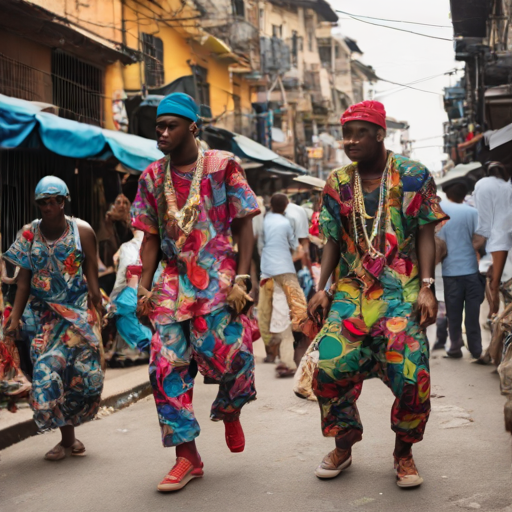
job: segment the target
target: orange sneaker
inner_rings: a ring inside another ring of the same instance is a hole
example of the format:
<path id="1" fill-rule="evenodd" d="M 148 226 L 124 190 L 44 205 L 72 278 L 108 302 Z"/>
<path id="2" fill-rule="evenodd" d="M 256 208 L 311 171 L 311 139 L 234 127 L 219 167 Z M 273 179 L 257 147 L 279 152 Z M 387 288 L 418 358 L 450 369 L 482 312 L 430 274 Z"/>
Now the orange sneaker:
<path id="1" fill-rule="evenodd" d="M 394 467 L 396 471 L 397 481 L 397 485 L 402 488 L 409 487 L 415 487 L 421 485 L 423 482 L 423 478 L 419 474 L 414 462 L 412 453 L 405 457 L 397 457 L 394 454 Z"/>
<path id="2" fill-rule="evenodd" d="M 170 492 L 179 490 L 186 486 L 192 479 L 202 477 L 204 474 L 203 469 L 204 465 L 201 461 L 201 466 L 196 468 L 191 462 L 183 457 L 178 457 L 174 466 L 157 487 L 158 491 L 165 492 Z"/>

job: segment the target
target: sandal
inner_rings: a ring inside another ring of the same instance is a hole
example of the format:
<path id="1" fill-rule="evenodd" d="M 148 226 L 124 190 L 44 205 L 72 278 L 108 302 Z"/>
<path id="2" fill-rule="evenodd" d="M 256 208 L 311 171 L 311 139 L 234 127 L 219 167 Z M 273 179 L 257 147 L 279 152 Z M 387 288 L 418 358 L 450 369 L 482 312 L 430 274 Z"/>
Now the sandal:
<path id="1" fill-rule="evenodd" d="M 71 447 L 71 456 L 82 457 L 86 455 L 86 451 L 85 447 L 82 442 L 77 439 L 76 439 L 72 446 Z"/>
<path id="2" fill-rule="evenodd" d="M 86 450 L 84 445 L 79 440 L 75 440 L 72 446 L 68 448 L 63 447 L 60 443 L 58 444 L 48 452 L 45 454 L 44 458 L 45 460 L 56 461 L 64 459 L 69 451 L 71 456 L 82 457 L 86 455 Z"/>
<path id="3" fill-rule="evenodd" d="M 53 448 L 45 454 L 44 458 L 45 460 L 56 461 L 64 459 L 66 456 L 66 449 L 59 443 Z"/>

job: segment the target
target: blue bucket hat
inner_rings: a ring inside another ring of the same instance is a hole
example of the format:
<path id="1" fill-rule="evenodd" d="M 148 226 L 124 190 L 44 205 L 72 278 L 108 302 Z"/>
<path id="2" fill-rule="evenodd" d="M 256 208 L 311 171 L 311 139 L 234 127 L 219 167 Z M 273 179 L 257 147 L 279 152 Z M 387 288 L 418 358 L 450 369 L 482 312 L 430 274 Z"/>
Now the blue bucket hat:
<path id="1" fill-rule="evenodd" d="M 193 98 L 186 94 L 178 92 L 172 93 L 164 98 L 159 104 L 157 110 L 157 117 L 164 115 L 175 115 L 180 116 L 195 122 L 199 122 L 199 110 L 197 105 Z"/>
<path id="2" fill-rule="evenodd" d="M 46 176 L 40 180 L 36 187 L 35 192 L 35 199 L 36 201 L 50 197 L 55 197 L 60 196 L 64 197 L 69 201 L 71 200 L 69 190 L 65 182 L 59 178 L 54 176 Z"/>

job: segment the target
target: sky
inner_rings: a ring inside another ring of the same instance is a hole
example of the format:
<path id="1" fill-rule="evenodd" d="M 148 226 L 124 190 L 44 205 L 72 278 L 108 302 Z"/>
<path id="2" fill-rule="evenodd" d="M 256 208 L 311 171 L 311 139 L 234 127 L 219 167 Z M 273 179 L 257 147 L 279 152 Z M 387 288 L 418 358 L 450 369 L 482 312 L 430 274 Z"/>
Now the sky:
<path id="1" fill-rule="evenodd" d="M 414 140 L 412 158 L 420 161 L 432 171 L 440 171 L 444 156 L 442 147 L 443 122 L 448 121 L 443 106 L 443 88 L 454 84 L 463 74 L 459 71 L 457 75 L 445 76 L 446 72 L 463 67 L 462 63 L 455 61 L 453 42 L 453 29 L 451 24 L 449 0 L 429 0 L 425 2 L 406 0 L 329 0 L 333 8 L 352 14 L 391 20 L 399 20 L 446 26 L 443 28 L 369 19 L 365 18 L 367 22 L 376 23 L 448 39 L 449 41 L 430 38 L 377 26 L 352 19 L 347 14 L 337 13 L 340 19 L 337 32 L 356 40 L 363 53 L 362 62 L 373 67 L 380 78 L 437 93 L 433 94 L 404 88 L 384 82 L 377 82 L 374 87 L 374 99 L 382 102 L 385 106 L 388 116 L 410 123 L 410 139 Z M 410 82 L 435 76 L 430 80 L 415 84 Z"/>

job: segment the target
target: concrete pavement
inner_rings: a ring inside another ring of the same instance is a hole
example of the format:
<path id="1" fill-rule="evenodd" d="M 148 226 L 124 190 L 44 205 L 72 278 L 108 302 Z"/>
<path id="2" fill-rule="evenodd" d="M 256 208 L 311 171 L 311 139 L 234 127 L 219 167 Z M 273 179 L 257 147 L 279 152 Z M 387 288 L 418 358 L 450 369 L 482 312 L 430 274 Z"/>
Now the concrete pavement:
<path id="1" fill-rule="evenodd" d="M 36 436 L 0 452 L 0 508 L 1 512 L 92 511 L 163 511 L 214 512 L 242 510 L 248 512 L 412 511 L 421 512 L 476 510 L 492 512 L 512 512 L 511 437 L 503 431 L 503 399 L 499 393 L 499 379 L 490 368 L 471 364 L 467 353 L 463 360 L 447 360 L 437 351 L 431 360 L 433 389 L 433 410 L 424 441 L 415 448 L 415 459 L 425 482 L 419 489 L 403 491 L 396 486 L 392 464 L 394 436 L 389 427 L 390 409 L 393 399 L 389 390 L 377 379 L 365 383 L 359 406 L 365 429 L 364 440 L 353 448 L 353 466 L 334 481 L 320 481 L 313 474 L 314 468 L 333 446 L 333 441 L 320 436 L 318 404 L 298 399 L 291 392 L 291 380 L 275 380 L 273 365 L 257 364 L 258 400 L 245 408 L 242 416 L 247 442 L 245 453 L 232 455 L 225 445 L 222 424 L 209 422 L 208 414 L 217 386 L 204 384 L 198 379 L 194 398 L 196 412 L 203 429 L 198 444 L 205 466 L 205 477 L 192 483 L 177 494 L 159 494 L 155 487 L 174 462 L 174 450 L 162 448 L 154 403 L 151 396 L 115 414 L 79 427 L 79 438 L 87 445 L 88 457 L 71 458 L 55 463 L 44 461 L 41 456 L 59 440 L 57 432 Z"/>
<path id="2" fill-rule="evenodd" d="M 124 368 L 110 368 L 106 370 L 101 404 L 100 415 L 107 415 L 116 409 L 120 409 L 133 403 L 139 399 L 148 395 L 151 391 L 149 381 L 147 365 Z M 32 418 L 33 414 L 28 404 L 22 404 L 17 412 L 13 414 L 6 410 L 0 410 L 0 450 L 38 433 L 38 429 Z"/>

